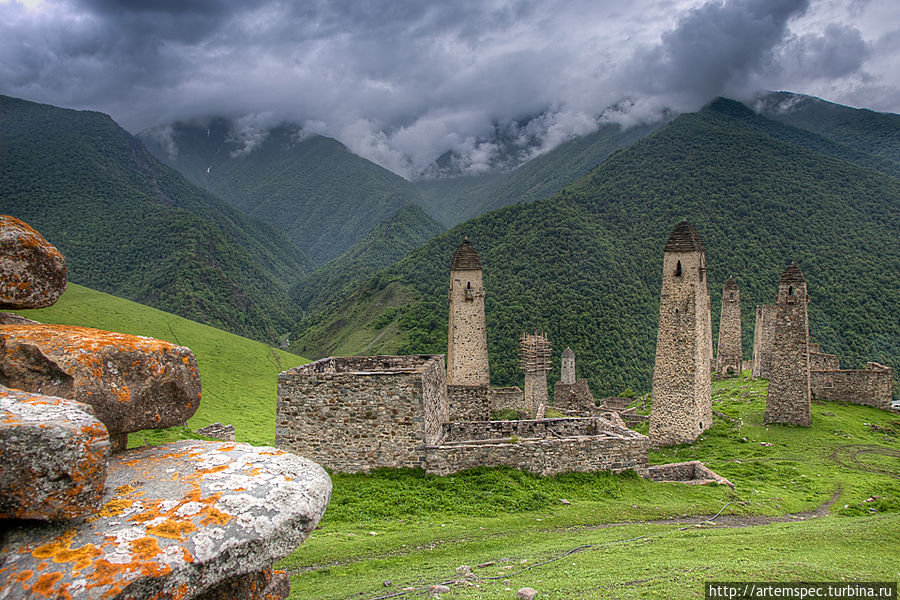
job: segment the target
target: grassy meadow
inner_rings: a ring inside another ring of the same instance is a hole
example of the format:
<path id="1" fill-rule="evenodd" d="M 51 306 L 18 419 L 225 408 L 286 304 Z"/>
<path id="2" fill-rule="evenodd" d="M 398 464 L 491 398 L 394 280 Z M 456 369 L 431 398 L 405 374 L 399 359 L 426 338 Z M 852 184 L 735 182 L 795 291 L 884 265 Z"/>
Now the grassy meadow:
<path id="1" fill-rule="evenodd" d="M 216 421 L 235 425 L 237 441 L 266 445 L 274 443 L 277 374 L 281 371 L 306 362 L 303 358 L 239 336 L 149 307 L 74 284 L 69 283 L 66 291 L 54 306 L 43 309 L 14 311 L 23 316 L 45 323 L 76 325 L 167 340 L 191 348 L 197 361 L 202 381 L 202 398 L 200 407 L 188 423 L 189 428 L 177 427 L 164 430 L 140 432 L 129 436 L 129 445 L 153 444 L 195 436 L 190 432 Z"/>
<path id="2" fill-rule="evenodd" d="M 381 470 L 368 474 L 332 474 L 334 495 L 319 529 L 279 566 L 291 574 L 291 599 L 365 599 L 428 596 L 428 586 L 449 582 L 451 590 L 441 598 L 509 599 L 521 587 L 535 587 L 541 599 L 622 598 L 702 598 L 704 581 L 897 581 L 900 569 L 900 418 L 895 414 L 859 406 L 815 402 L 810 429 L 762 425 L 768 383 L 744 377 L 713 382 L 715 425 L 694 444 L 651 452 L 652 464 L 698 459 L 733 482 L 736 487 L 651 483 L 632 474 L 596 473 L 538 477 L 512 469 L 476 469 L 442 478 L 411 470 Z M 467 580 L 457 569 L 465 564 L 475 574 Z"/>

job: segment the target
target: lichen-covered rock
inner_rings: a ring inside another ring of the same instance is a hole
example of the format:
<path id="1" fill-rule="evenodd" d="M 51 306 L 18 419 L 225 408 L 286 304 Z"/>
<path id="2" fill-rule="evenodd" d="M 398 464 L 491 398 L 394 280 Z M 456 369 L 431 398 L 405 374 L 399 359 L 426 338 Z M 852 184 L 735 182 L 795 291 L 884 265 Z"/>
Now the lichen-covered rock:
<path id="1" fill-rule="evenodd" d="M 39 324 L 39 322 L 8 312 L 0 312 L 0 325 L 4 325 L 8 324 L 13 325 Z"/>
<path id="2" fill-rule="evenodd" d="M 93 416 L 91 406 L 68 399 L 24 392 L 0 386 L 0 518 L 64 520 L 85 516 L 98 509 L 103 495 L 110 445 L 106 427 Z"/>
<path id="3" fill-rule="evenodd" d="M 0 598 L 7 600 L 41 597 L 70 597 L 84 599 L 197 598 L 220 583 L 239 576 L 266 570 L 301 543 L 322 517 L 331 493 L 331 482 L 325 470 L 309 460 L 276 449 L 223 442 L 184 441 L 128 451 L 111 457 L 104 503 L 99 513 L 78 523 L 21 526 L 8 531 L 5 545 L 0 552 Z"/>
<path id="4" fill-rule="evenodd" d="M 7 215 L 0 215 L 0 308 L 15 309 L 41 308 L 51 306 L 66 289 L 66 267 L 65 260 L 61 253 L 25 222 Z"/>
<path id="5" fill-rule="evenodd" d="M 194 414 L 200 403 L 201 383 L 195 359 L 190 349 L 159 340 L 81 327 L 41 324 L 37 325 L 0 325 L 0 384 L 19 389 L 70 398 L 92 405 L 97 418 L 104 423 L 112 436 L 146 429 L 163 428 L 181 424 Z"/>
<path id="6" fill-rule="evenodd" d="M 225 598 L 229 600 L 282 600 L 288 597 L 290 589 L 290 584 L 286 572 L 267 569 L 262 571 L 252 573 L 232 578 L 205 592 L 194 600 L 221 600 Z"/>

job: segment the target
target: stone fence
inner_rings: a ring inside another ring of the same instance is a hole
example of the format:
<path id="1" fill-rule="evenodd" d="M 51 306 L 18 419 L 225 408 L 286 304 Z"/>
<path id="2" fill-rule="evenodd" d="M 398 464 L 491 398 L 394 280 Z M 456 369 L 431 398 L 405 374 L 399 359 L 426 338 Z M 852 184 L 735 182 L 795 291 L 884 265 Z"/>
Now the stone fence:
<path id="1" fill-rule="evenodd" d="M 866 370 L 820 370 L 810 371 L 810 381 L 812 393 L 815 398 L 870 406 L 890 411 L 893 389 L 892 368 L 877 363 L 869 362 Z"/>
<path id="2" fill-rule="evenodd" d="M 550 439 L 600 435 L 606 433 L 613 435 L 621 435 L 621 428 L 603 419 L 590 417 L 580 418 L 558 418 L 533 420 L 459 422 L 445 423 L 443 427 L 445 433 L 444 438 L 447 442 L 469 440 L 497 440 L 515 437 L 522 438 L 543 438 Z"/>

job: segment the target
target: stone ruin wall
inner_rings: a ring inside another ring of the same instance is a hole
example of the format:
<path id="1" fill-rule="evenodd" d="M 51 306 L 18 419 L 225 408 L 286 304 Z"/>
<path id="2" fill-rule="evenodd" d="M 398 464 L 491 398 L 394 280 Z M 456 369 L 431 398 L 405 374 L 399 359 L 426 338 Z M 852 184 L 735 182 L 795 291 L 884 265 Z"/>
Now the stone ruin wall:
<path id="1" fill-rule="evenodd" d="M 815 345 L 816 351 L 812 349 L 814 345 L 810 344 L 810 371 L 827 370 L 840 370 L 840 361 L 837 355 L 818 352 L 818 344 Z"/>
<path id="2" fill-rule="evenodd" d="M 490 382 L 484 303 L 485 294 L 481 270 L 451 270 L 450 306 L 447 363 L 447 385 L 460 386 L 489 386 Z"/>
<path id="3" fill-rule="evenodd" d="M 743 355 L 740 304 L 740 295 L 738 287 L 733 278 L 729 278 L 723 289 L 716 363 L 716 371 L 720 376 L 727 377 L 740 375 Z"/>
<path id="4" fill-rule="evenodd" d="M 446 385 L 449 421 L 474 421 L 489 420 L 491 411 L 490 392 L 488 386 L 456 386 Z"/>
<path id="5" fill-rule="evenodd" d="M 710 370 L 712 364 L 710 331 L 709 300 L 705 278 L 705 261 L 702 252 L 666 252 L 664 257 L 663 276 L 657 346 L 652 384 L 652 399 L 650 425 L 650 437 L 654 446 L 664 446 L 695 441 L 700 433 L 712 425 Z M 682 268 L 680 277 L 674 276 L 679 260 Z"/>
<path id="6" fill-rule="evenodd" d="M 773 348 L 775 313 L 775 305 L 757 305 L 754 333 L 752 377 L 757 378 L 768 378 L 770 374 L 773 355 Z"/>
<path id="7" fill-rule="evenodd" d="M 815 398 L 864 405 L 890 411 L 893 389 L 892 368 L 876 363 L 868 362 L 866 370 L 841 370 L 837 369 L 817 370 L 810 371 L 810 379 L 812 394 Z"/>
<path id="8" fill-rule="evenodd" d="M 590 412 L 596 410 L 596 404 L 593 397 L 586 380 L 580 380 L 570 384 L 560 381 L 555 384 L 554 389 L 554 396 L 553 407 L 558 410 L 563 411 L 567 411 Z"/>
<path id="9" fill-rule="evenodd" d="M 539 371 L 537 372 L 526 372 L 524 376 L 524 412 L 530 416 L 534 416 L 542 403 L 545 407 L 549 405 L 549 397 L 546 371 Z"/>
<path id="10" fill-rule="evenodd" d="M 606 470 L 615 472 L 632 469 L 641 474 L 646 473 L 648 463 L 649 439 L 645 436 L 635 433 L 633 437 L 611 436 L 591 436 L 560 439 L 532 439 L 513 442 L 500 440 L 473 444 L 451 444 L 427 446 L 427 472 L 439 475 L 444 475 L 466 469 L 482 466 L 514 466 L 543 476 L 566 472 L 584 472 Z"/>
<path id="11" fill-rule="evenodd" d="M 525 412 L 524 394 L 523 390 L 516 386 L 511 387 L 497 388 L 491 388 L 489 391 L 489 405 L 491 413 L 503 410 L 513 410 L 519 412 Z"/>
<path id="12" fill-rule="evenodd" d="M 443 425 L 448 417 L 443 380 L 444 364 L 441 356 L 420 356 L 327 358 L 279 374 L 276 416 L 276 446 L 300 454 L 338 471 L 357 472 L 379 467 L 425 467 L 425 443 L 439 443 Z"/>
<path id="13" fill-rule="evenodd" d="M 522 438 L 557 438 L 600 435 L 619 435 L 619 426 L 601 418 L 566 417 L 535 420 L 515 420 L 444 423 L 444 434 L 443 438 L 445 442 L 455 442 L 473 440 L 499 440 L 516 436 Z"/>

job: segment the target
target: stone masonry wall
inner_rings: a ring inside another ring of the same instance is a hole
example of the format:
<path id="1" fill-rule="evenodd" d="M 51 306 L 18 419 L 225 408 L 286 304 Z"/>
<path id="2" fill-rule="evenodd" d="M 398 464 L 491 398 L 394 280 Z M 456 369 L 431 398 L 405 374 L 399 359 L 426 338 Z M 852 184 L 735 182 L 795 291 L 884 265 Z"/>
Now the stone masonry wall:
<path id="1" fill-rule="evenodd" d="M 525 412 L 530 416 L 535 415 L 538 408 L 542 403 L 545 407 L 549 405 L 549 400 L 546 371 L 538 371 L 524 373 L 524 396 Z"/>
<path id="2" fill-rule="evenodd" d="M 464 422 L 453 422 L 444 424 L 445 435 L 444 439 L 448 442 L 471 440 L 498 440 L 515 436 L 522 438 L 559 438 L 598 435 L 604 433 L 611 435 L 617 434 L 620 428 L 604 419 L 589 417 L 585 418 L 559 418 L 532 420 Z"/>
<path id="3" fill-rule="evenodd" d="M 768 378 L 771 371 L 773 352 L 773 346 L 775 315 L 775 305 L 757 305 L 754 333 L 753 356 L 752 377 L 757 378 Z"/>
<path id="4" fill-rule="evenodd" d="M 689 252 L 666 252 L 664 256 L 661 301 L 656 356 L 652 384 L 652 401 L 649 434 L 653 446 L 665 446 L 694 441 L 702 431 L 712 425 L 710 369 L 712 360 L 709 333 L 709 298 L 705 275 L 705 258 L 702 251 Z"/>
<path id="5" fill-rule="evenodd" d="M 489 404 L 491 413 L 502 410 L 511 410 L 524 412 L 525 408 L 523 390 L 516 386 L 511 387 L 497 388 L 491 388 L 489 391 Z"/>
<path id="6" fill-rule="evenodd" d="M 716 363 L 716 372 L 721 376 L 726 377 L 739 375 L 742 367 L 742 352 L 740 298 L 740 292 L 734 278 L 729 278 L 726 282 L 723 290 Z"/>
<path id="7" fill-rule="evenodd" d="M 596 407 L 594 399 L 586 380 L 580 380 L 571 384 L 564 383 L 561 381 L 557 382 L 554 387 L 554 402 L 553 406 L 558 410 L 582 411 L 593 411 Z"/>
<path id="8" fill-rule="evenodd" d="M 799 268 L 792 264 L 785 271 L 780 280 L 776 308 L 772 366 L 769 381 L 768 395 L 764 418 L 765 423 L 775 423 L 792 425 L 809 426 L 811 422 L 811 399 L 807 285 Z"/>
<path id="9" fill-rule="evenodd" d="M 815 398 L 870 406 L 890 411 L 892 396 L 892 369 L 876 363 L 868 363 L 868 370 L 815 370 L 810 372 L 810 378 L 812 394 Z"/>
<path id="10" fill-rule="evenodd" d="M 444 475 L 479 466 L 510 466 L 523 469 L 543 476 L 566 472 L 581 472 L 601 470 L 619 471 L 632 469 L 645 474 L 648 464 L 649 439 L 645 436 L 636 433 L 628 438 L 599 436 L 579 437 L 562 439 L 526 440 L 514 442 L 483 442 L 472 444 L 446 444 L 427 447 L 427 472 Z"/>
<path id="11" fill-rule="evenodd" d="M 840 370 L 840 361 L 837 355 L 810 351 L 810 371 L 823 370 Z"/>
<path id="12" fill-rule="evenodd" d="M 337 471 L 357 472 L 379 467 L 424 467 L 426 438 L 440 442 L 442 420 L 447 413 L 442 385 L 443 361 L 441 356 L 411 356 L 407 357 L 354 357 L 322 360 L 285 371 L 279 375 L 276 411 L 276 445 L 280 448 L 305 456 Z"/>
<path id="13" fill-rule="evenodd" d="M 486 386 L 490 385 L 484 302 L 485 292 L 483 285 L 481 270 L 451 270 L 451 277 L 447 364 L 447 385 L 460 386 Z"/>
<path id="14" fill-rule="evenodd" d="M 449 415 L 449 421 L 481 421 L 489 419 L 491 410 L 489 388 L 485 386 L 455 386 L 447 385 L 447 399 Z"/>

